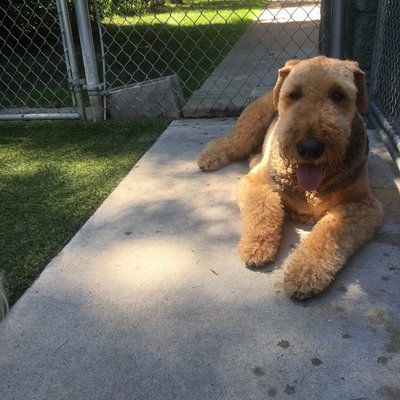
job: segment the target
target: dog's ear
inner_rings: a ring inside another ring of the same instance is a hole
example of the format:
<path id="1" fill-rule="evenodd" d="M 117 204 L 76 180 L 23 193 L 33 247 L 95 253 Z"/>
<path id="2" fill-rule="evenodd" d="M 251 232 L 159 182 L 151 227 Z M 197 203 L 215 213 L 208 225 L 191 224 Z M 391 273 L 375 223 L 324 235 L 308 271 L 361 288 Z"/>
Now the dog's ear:
<path id="1" fill-rule="evenodd" d="M 353 61 L 345 61 L 346 67 L 350 69 L 354 74 L 354 80 L 357 90 L 357 96 L 356 103 L 358 111 L 363 114 L 367 111 L 368 105 L 368 96 L 366 83 L 365 78 L 365 74 L 360 68 L 358 63 Z"/>
<path id="2" fill-rule="evenodd" d="M 278 78 L 276 82 L 275 86 L 273 90 L 273 103 L 274 107 L 276 110 L 278 109 L 279 97 L 282 85 L 284 81 L 290 72 L 293 66 L 294 66 L 300 62 L 300 60 L 294 59 L 295 60 L 290 60 L 285 63 L 284 67 L 280 68 L 278 72 Z"/>

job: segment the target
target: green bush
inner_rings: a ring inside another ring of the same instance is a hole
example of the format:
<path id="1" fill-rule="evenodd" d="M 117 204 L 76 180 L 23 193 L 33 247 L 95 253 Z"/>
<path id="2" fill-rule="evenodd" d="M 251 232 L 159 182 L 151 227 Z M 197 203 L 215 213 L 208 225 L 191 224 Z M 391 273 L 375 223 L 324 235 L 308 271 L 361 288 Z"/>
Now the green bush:
<path id="1" fill-rule="evenodd" d="M 125 15 L 137 15 L 158 7 L 164 5 L 164 0 L 98 0 L 98 3 L 101 9 L 102 14 L 109 16 L 114 14 Z"/>

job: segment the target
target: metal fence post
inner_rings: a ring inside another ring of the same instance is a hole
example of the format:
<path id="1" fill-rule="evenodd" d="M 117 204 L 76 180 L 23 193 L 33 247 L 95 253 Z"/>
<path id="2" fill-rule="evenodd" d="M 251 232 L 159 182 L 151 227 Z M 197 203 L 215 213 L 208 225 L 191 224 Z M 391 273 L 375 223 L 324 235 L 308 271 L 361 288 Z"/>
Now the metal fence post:
<path id="1" fill-rule="evenodd" d="M 332 36 L 331 56 L 335 58 L 342 59 L 343 57 L 343 38 L 344 16 L 344 12 L 345 4 L 344 0 L 333 0 L 332 3 Z"/>
<path id="2" fill-rule="evenodd" d="M 75 47 L 73 39 L 71 25 L 67 5 L 65 0 L 56 0 L 56 2 L 61 30 L 61 34 L 64 50 L 64 55 L 68 73 L 69 79 L 77 106 L 82 119 L 86 119 L 86 113 L 84 104 L 77 60 L 76 55 Z"/>
<path id="3" fill-rule="evenodd" d="M 74 0 L 75 9 L 79 34 L 85 71 L 86 81 L 86 88 L 88 91 L 92 114 L 92 120 L 97 121 L 102 120 L 102 92 L 101 94 L 102 87 L 99 80 L 99 76 L 98 72 L 93 38 L 87 0 Z"/>

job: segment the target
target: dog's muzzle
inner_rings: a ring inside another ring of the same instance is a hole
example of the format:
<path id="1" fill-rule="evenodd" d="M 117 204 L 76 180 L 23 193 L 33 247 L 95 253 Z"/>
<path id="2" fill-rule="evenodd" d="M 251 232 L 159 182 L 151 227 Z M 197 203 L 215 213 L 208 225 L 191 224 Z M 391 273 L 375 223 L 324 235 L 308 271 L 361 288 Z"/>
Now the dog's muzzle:
<path id="1" fill-rule="evenodd" d="M 323 154 L 325 147 L 325 145 L 311 137 L 306 137 L 298 142 L 296 146 L 297 147 L 297 151 L 299 155 L 303 160 L 308 161 L 313 161 L 319 158 Z"/>

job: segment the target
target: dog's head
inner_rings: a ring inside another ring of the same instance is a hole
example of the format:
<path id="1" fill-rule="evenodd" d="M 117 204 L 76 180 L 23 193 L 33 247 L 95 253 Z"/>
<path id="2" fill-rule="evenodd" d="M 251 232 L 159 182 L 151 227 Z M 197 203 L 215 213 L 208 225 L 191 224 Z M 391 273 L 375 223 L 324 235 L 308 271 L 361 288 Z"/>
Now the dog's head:
<path id="1" fill-rule="evenodd" d="M 322 181 L 325 170 L 343 162 L 350 140 L 354 118 L 357 112 L 364 113 L 367 108 L 367 92 L 364 75 L 356 62 L 333 59 L 322 56 L 306 60 L 292 60 L 287 62 L 284 67 L 279 70 L 279 75 L 273 93 L 274 106 L 279 112 L 279 119 L 276 128 L 281 156 L 289 162 L 297 164 L 298 184 L 305 190 L 316 190 Z"/>

